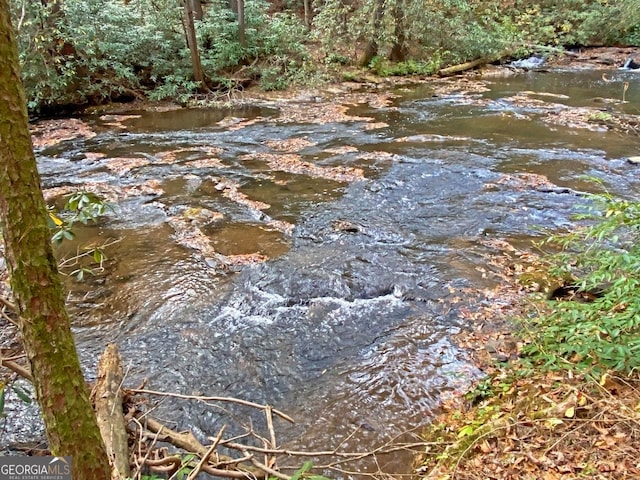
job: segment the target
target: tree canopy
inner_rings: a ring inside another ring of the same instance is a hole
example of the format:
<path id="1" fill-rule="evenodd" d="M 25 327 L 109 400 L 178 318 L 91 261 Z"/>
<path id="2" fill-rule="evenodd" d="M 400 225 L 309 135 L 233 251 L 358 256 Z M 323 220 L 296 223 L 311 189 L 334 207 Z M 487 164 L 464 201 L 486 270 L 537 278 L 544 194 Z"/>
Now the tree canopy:
<path id="1" fill-rule="evenodd" d="M 289 84 L 309 84 L 341 76 L 344 66 L 361 64 L 380 74 L 430 74 L 445 66 L 480 58 L 523 57 L 550 47 L 623 44 L 640 45 L 640 12 L 635 1 L 573 0 L 550 1 L 476 0 L 293 0 L 285 2 L 258 0 L 45 0 L 39 1 L 11 0 L 14 22 L 17 27 L 25 88 L 30 110 L 94 104 L 139 97 L 185 99 L 195 92 L 234 88 L 254 81 L 266 90 L 286 88 Z"/>

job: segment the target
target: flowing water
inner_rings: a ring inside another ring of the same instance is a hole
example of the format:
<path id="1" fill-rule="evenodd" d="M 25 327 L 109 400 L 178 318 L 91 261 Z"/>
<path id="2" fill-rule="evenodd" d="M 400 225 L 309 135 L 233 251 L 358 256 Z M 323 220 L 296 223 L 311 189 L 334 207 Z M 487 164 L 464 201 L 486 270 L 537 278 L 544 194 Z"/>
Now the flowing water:
<path id="1" fill-rule="evenodd" d="M 276 406 L 296 419 L 296 425 L 277 423 L 281 443 L 302 448 L 327 449 L 346 441 L 346 449 L 367 450 L 402 432 L 425 426 L 441 400 L 482 376 L 452 337 L 467 325 L 445 300 L 463 288 L 491 288 L 496 281 L 482 276 L 488 239 L 526 239 L 536 235 L 539 226 L 554 230 L 568 226 L 575 206 L 584 201 L 578 192 L 597 191 L 583 176 L 598 176 L 611 192 L 628 196 L 637 193 L 639 171 L 625 157 L 640 154 L 637 137 L 565 126 L 548 120 L 562 110 L 594 105 L 635 114 L 640 104 L 640 78 L 636 72 L 608 72 L 608 82 L 596 71 L 526 73 L 483 81 L 486 88 L 470 90 L 465 82 L 453 89 L 445 82 L 395 90 L 393 97 L 372 93 L 325 99 L 309 98 L 235 111 L 189 110 L 141 113 L 118 128 L 104 118 L 85 118 L 98 135 L 41 150 L 38 156 L 45 187 L 99 185 L 117 197 L 117 209 L 98 226 L 80 230 L 80 244 L 120 240 L 108 248 L 107 273 L 82 285 L 71 281 L 69 299 L 81 357 L 89 375 L 93 375 L 97 357 L 109 341 L 120 344 L 131 386 L 148 377 L 150 388 L 187 394 L 232 396 Z M 252 413 L 227 404 L 223 410 L 192 402 L 164 401 L 159 412 L 201 435 L 215 435 L 223 423 L 246 424 Z M 327 105 L 337 105 L 351 97 L 348 116 L 318 120 Z M 387 458 L 387 472 L 410 472 L 410 457 Z M 259 253 L 263 261 L 243 265 L 248 255 Z M 521 92 L 541 103 L 518 101 Z M 624 82 L 631 83 L 620 104 Z M 292 160 L 288 167 L 277 163 L 277 159 Z"/>

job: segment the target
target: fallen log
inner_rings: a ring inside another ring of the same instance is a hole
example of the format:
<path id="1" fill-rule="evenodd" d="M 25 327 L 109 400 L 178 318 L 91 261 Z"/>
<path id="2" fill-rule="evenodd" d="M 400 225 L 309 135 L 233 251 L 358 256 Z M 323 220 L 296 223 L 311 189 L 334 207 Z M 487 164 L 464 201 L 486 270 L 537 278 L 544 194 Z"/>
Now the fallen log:
<path id="1" fill-rule="evenodd" d="M 472 69 L 502 60 L 513 55 L 514 48 L 510 48 L 500 53 L 470 61 L 444 68 L 438 71 L 438 75 L 444 77 L 467 71 Z"/>
<path id="2" fill-rule="evenodd" d="M 476 68 L 477 67 L 493 62 L 494 60 L 490 58 L 481 58 L 475 60 L 452 66 L 439 70 L 438 73 L 439 76 L 449 76 Z"/>

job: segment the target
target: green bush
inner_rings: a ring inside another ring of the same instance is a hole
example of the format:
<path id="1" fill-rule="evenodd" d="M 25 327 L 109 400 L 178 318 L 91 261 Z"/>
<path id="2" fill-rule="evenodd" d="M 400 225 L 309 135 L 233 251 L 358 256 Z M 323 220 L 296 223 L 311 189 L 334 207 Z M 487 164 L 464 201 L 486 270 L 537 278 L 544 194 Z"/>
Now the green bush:
<path id="1" fill-rule="evenodd" d="M 588 292 L 591 301 L 552 301 L 551 313 L 534 317 L 528 321 L 531 343 L 524 349 L 535 361 L 544 363 L 551 368 L 570 368 L 585 369 L 595 374 L 610 370 L 628 373 L 640 367 L 640 202 L 618 199 L 606 194 L 592 196 L 593 203 L 587 212 L 578 218 L 590 223 L 574 232 L 550 238 L 546 243 L 561 247 L 562 251 L 553 257 L 554 267 L 550 273 L 567 279 L 576 286 L 578 292 Z"/>
<path id="2" fill-rule="evenodd" d="M 206 72 L 211 75 L 227 71 L 231 72 L 235 69 L 254 62 L 266 66 L 266 71 L 262 73 L 268 77 L 279 69 L 281 73 L 286 73 L 286 67 L 293 62 L 302 60 L 307 55 L 303 43 L 305 35 L 304 27 L 298 19 L 283 13 L 268 15 L 269 4 L 262 0 L 251 0 L 245 2 L 246 46 L 243 48 L 238 41 L 238 25 L 235 14 L 230 10 L 226 1 L 218 0 L 209 6 L 202 21 L 196 23 L 201 50 L 202 63 Z"/>
<path id="3" fill-rule="evenodd" d="M 623 42 L 628 31 L 640 21 L 640 14 L 637 3 L 633 0 L 622 0 L 617 2 L 586 0 L 544 0 L 540 2 L 530 2 L 522 8 L 513 11 L 512 15 L 525 40 L 546 45 L 608 45 Z"/>
<path id="4" fill-rule="evenodd" d="M 100 103 L 124 94 L 131 95 L 132 90 L 162 84 L 163 76 L 184 73 L 189 66 L 189 55 L 180 29 L 179 4 L 171 0 L 139 0 L 126 3 L 118 0 L 84 0 L 69 2 L 24 2 L 25 12 L 14 10 L 14 23 L 17 27 L 24 82 L 29 108 L 33 110 L 60 105 L 81 105 L 89 103 Z"/>

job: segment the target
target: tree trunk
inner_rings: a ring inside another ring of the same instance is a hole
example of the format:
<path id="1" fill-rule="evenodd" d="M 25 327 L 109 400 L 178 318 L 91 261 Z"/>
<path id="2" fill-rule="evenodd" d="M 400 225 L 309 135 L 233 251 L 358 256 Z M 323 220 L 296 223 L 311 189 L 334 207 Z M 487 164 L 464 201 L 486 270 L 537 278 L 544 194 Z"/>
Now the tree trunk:
<path id="1" fill-rule="evenodd" d="M 194 19 L 198 20 L 202 20 L 204 16 L 204 13 L 202 5 L 201 0 L 190 0 L 191 4 L 191 8 L 193 12 L 194 18 Z"/>
<path id="2" fill-rule="evenodd" d="M 191 0 L 182 0 L 184 5 L 183 16 L 183 23 L 191 56 L 192 66 L 194 81 L 198 82 L 203 90 L 208 90 L 202 65 L 198 49 L 194 21 L 194 13 L 192 8 L 193 4 Z"/>
<path id="3" fill-rule="evenodd" d="M 311 0 L 303 0 L 304 14 L 304 20 L 305 26 L 308 31 L 311 27 L 312 21 L 313 20 L 312 13 L 311 4 Z"/>
<path id="4" fill-rule="evenodd" d="M 237 0 L 238 29 L 238 39 L 239 43 L 242 48 L 247 48 L 246 35 L 244 0 Z"/>
<path id="5" fill-rule="evenodd" d="M 360 66 L 367 67 L 373 59 L 378 53 L 379 46 L 377 41 L 379 30 L 380 30 L 384 13 L 384 0 L 375 0 L 375 9 L 373 13 L 373 29 L 370 40 L 366 44 L 363 54 L 359 62 Z"/>
<path id="6" fill-rule="evenodd" d="M 19 74 L 17 46 L 11 26 L 8 0 L 0 0 L 0 124 L 0 224 L 5 245 L 5 256 L 11 277 L 10 281 L 20 319 L 20 327 L 25 352 L 30 365 L 37 398 L 41 408 L 51 452 L 57 456 L 71 456 L 74 480 L 110 480 L 110 468 L 79 362 L 64 301 L 64 296 L 51 243 L 51 234 L 47 221 L 47 213 L 29 133 L 25 98 Z"/>
<path id="7" fill-rule="evenodd" d="M 394 19 L 395 23 L 394 28 L 394 42 L 388 58 L 393 62 L 404 62 L 407 56 L 406 39 L 405 35 L 404 22 L 403 0 L 397 0 L 394 9 Z"/>

